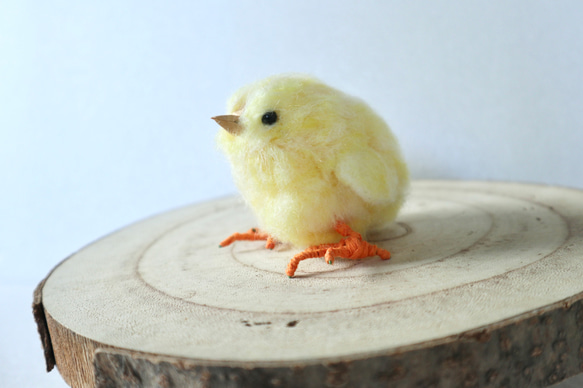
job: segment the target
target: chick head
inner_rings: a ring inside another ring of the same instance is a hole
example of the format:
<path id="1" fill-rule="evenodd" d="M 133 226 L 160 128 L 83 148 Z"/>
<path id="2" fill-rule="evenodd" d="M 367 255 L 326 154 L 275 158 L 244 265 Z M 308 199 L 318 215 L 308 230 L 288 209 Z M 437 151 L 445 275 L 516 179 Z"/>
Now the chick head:
<path id="1" fill-rule="evenodd" d="M 340 130 L 344 121 L 342 115 L 349 111 L 344 107 L 347 101 L 341 97 L 347 96 L 311 77 L 304 75 L 280 75 L 267 78 L 240 89 L 230 98 L 227 105 L 228 115 L 212 117 L 227 131 L 219 131 L 218 144 L 228 152 L 230 147 L 238 147 L 243 143 L 249 152 L 272 146 L 293 151 L 297 149 L 320 145 L 322 139 L 315 131 L 326 130 L 325 140 L 335 139 L 333 132 Z"/>

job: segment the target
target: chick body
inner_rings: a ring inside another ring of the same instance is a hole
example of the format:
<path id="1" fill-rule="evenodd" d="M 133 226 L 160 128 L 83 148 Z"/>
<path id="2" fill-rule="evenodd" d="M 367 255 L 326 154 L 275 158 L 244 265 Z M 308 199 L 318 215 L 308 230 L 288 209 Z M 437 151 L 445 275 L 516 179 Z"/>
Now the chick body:
<path id="1" fill-rule="evenodd" d="M 228 112 L 240 115 L 238 124 L 242 129 L 237 135 L 220 130 L 217 141 L 219 146 L 229 158 L 234 179 L 241 193 L 257 215 L 261 228 L 280 242 L 287 242 L 299 247 L 340 241 L 341 236 L 334 229 L 336 220 L 342 220 L 362 235 L 393 220 L 404 200 L 409 181 L 407 168 L 395 138 L 383 120 L 365 103 L 328 86 L 313 78 L 301 75 L 281 75 L 268 78 L 242 88 L 231 97 L 228 104 Z M 278 120 L 268 125 L 262 119 L 267 112 L 275 112 Z"/>

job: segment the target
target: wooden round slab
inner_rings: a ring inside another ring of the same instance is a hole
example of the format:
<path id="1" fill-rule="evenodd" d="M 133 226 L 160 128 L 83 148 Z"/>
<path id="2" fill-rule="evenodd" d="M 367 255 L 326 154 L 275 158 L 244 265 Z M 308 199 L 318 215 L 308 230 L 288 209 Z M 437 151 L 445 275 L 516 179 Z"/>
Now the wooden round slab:
<path id="1" fill-rule="evenodd" d="M 382 261 L 377 257 L 356 261 L 339 259 L 331 266 L 322 258 L 302 261 L 294 278 L 285 276 L 286 264 L 299 250 L 284 246 L 272 251 L 264 249 L 264 241 L 242 241 L 221 249 L 217 244 L 229 234 L 256 226 L 253 215 L 238 198 L 228 198 L 182 208 L 139 222 L 95 242 L 64 261 L 38 286 L 34 307 L 50 368 L 54 360 L 65 380 L 72 386 L 178 386 L 329 387 L 383 386 L 402 387 L 546 386 L 583 371 L 583 192 L 564 188 L 506 183 L 422 181 L 413 183 L 409 199 L 394 225 L 368 237 L 393 254 L 392 260 Z"/>

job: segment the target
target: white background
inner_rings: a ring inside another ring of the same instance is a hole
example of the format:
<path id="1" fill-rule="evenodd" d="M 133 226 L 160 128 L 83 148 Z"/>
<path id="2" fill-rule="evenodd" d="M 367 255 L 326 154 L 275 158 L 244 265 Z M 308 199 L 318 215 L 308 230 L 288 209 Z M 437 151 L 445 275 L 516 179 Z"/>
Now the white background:
<path id="1" fill-rule="evenodd" d="M 583 3 L 578 1 L 303 1 L 170 1 L 0 1 L 0 334 L 0 387 L 64 387 L 58 373 L 45 374 L 41 348 L 30 310 L 33 288 L 61 259 L 101 236 L 147 216 L 183 205 L 235 193 L 228 165 L 213 145 L 218 126 L 208 118 L 224 112 L 226 98 L 239 86 L 277 72 L 306 72 L 367 101 L 387 120 L 400 140 L 414 178 L 432 178 L 527 181 L 583 188 Z"/>

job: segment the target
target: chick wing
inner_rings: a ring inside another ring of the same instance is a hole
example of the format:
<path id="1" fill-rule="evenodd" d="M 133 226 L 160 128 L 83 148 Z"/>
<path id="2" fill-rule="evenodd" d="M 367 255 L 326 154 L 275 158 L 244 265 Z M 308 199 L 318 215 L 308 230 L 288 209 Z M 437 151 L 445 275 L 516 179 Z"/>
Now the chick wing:
<path id="1" fill-rule="evenodd" d="M 388 159 L 380 156 L 375 150 L 370 149 L 368 150 L 362 150 L 352 151 L 342 156 L 335 169 L 335 173 L 340 182 L 348 186 L 362 198 L 366 202 L 373 205 L 381 205 L 389 203 L 395 200 L 398 193 L 401 189 L 399 185 L 399 179 L 397 166 Z"/>

